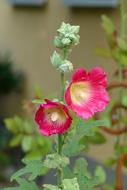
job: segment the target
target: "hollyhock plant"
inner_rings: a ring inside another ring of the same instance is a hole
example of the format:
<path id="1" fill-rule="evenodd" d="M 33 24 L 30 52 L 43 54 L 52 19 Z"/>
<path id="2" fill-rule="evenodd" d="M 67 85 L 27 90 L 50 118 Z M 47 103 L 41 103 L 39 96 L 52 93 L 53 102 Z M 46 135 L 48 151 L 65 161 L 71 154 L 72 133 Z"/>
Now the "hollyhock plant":
<path id="1" fill-rule="evenodd" d="M 72 121 L 72 118 L 66 106 L 58 102 L 56 102 L 49 100 L 46 99 L 46 104 L 42 104 L 37 111 L 35 116 L 35 120 L 39 126 L 40 131 L 43 135 L 48 136 L 55 134 L 61 134 L 67 131 L 67 130 L 70 126 Z"/>
<path id="2" fill-rule="evenodd" d="M 96 128 L 108 124 L 103 120 L 90 120 L 87 122 L 80 118 L 80 116 L 86 119 L 90 117 L 96 112 L 104 110 L 108 103 L 109 99 L 106 90 L 107 81 L 105 72 L 100 68 L 95 68 L 88 73 L 83 68 L 79 68 L 74 74 L 71 82 L 67 90 L 65 89 L 66 79 L 65 73 L 71 72 L 73 70 L 73 66 L 69 59 L 69 55 L 72 51 L 73 46 L 78 44 L 80 38 L 78 34 L 80 26 L 71 26 L 70 24 L 62 23 L 61 27 L 57 30 L 59 35 L 55 37 L 54 43 L 57 50 L 51 55 L 51 63 L 60 74 L 60 78 L 61 82 L 59 98 L 57 97 L 52 97 L 58 99 L 58 101 L 45 99 L 45 104 L 42 98 L 34 99 L 32 103 L 40 104 L 35 114 L 35 120 L 39 127 L 40 133 L 44 136 L 53 136 L 52 138 L 48 138 L 52 144 L 52 149 L 46 157 L 38 155 L 38 152 L 42 151 L 42 146 L 33 154 L 25 160 L 22 161 L 26 166 L 14 174 L 10 180 L 16 180 L 19 186 L 18 190 L 38 190 L 38 187 L 34 181 L 37 177 L 45 174 L 52 169 L 55 173 L 57 170 L 57 182 L 55 185 L 49 184 L 43 184 L 43 190 L 91 190 L 101 185 L 105 182 L 105 173 L 101 167 L 97 167 L 94 174 L 90 174 L 87 168 L 87 162 L 83 156 L 79 159 L 79 155 L 85 148 L 88 142 L 82 142 L 82 139 L 89 137 L 94 136 Z M 23 139 L 23 146 L 26 145 L 33 147 L 36 142 L 39 144 L 43 144 L 41 138 L 35 138 L 34 132 L 32 135 L 32 144 L 31 142 L 31 138 L 27 138 Z M 73 165 L 74 169 L 70 163 L 70 158 L 76 155 Z M 77 114 L 70 114 L 69 109 L 70 108 Z M 3 190 L 14 190 L 14 188 L 6 188 Z M 64 105 L 64 96 L 68 105 Z M 29 177 L 24 180 L 23 176 Z"/>
<path id="3" fill-rule="evenodd" d="M 73 74 L 71 83 L 69 85 L 65 93 L 65 98 L 66 102 L 71 109 L 79 116 L 85 119 L 87 119 L 93 116 L 95 112 L 103 111 L 107 105 L 109 101 L 109 98 L 106 91 L 107 84 L 107 80 L 105 72 L 100 68 L 99 67 L 95 67 L 88 73 L 82 68 L 77 69 L 75 73 Z"/>

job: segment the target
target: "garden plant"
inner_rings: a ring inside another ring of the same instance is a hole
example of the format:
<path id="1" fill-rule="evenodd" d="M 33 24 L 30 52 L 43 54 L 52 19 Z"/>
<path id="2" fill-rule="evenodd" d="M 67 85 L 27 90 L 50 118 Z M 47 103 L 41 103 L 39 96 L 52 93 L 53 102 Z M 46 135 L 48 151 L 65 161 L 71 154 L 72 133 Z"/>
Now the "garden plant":
<path id="1" fill-rule="evenodd" d="M 126 21 L 125 0 L 120 0 L 120 29 L 117 30 L 112 20 L 108 17 L 104 15 L 102 17 L 102 25 L 105 31 L 109 48 L 110 49 L 98 48 L 97 53 L 107 58 L 112 58 L 115 70 L 111 82 L 107 83 L 106 74 L 101 67 L 96 67 L 88 71 L 81 67 L 73 71 L 73 65 L 69 60 L 69 56 L 74 46 L 78 45 L 80 39 L 79 32 L 80 27 L 67 24 L 63 22 L 57 31 L 58 35 L 54 39 L 54 43 L 56 50 L 51 57 L 51 63 L 60 75 L 61 86 L 60 87 L 60 94 L 58 93 L 54 96 L 42 97 L 39 92 L 28 106 L 34 111 L 34 116 L 35 122 L 17 117 L 12 119 L 5 120 L 8 129 L 13 132 L 14 136 L 10 143 L 11 146 L 16 146 L 21 144 L 22 148 L 25 153 L 24 157 L 22 161 L 25 166 L 18 171 L 11 177 L 11 181 L 17 182 L 18 186 L 6 188 L 3 190 L 28 190 L 26 189 L 37 190 L 41 189 L 48 190 L 91 190 L 95 189 L 114 190 L 124 190 L 122 175 L 123 167 L 127 168 L 127 121 L 126 117 L 127 109 L 127 97 L 126 95 L 127 85 L 126 81 L 127 77 L 127 53 L 126 30 Z M 109 166 L 115 165 L 116 171 L 115 183 L 113 182 L 111 186 L 103 186 L 106 176 L 102 168 L 98 166 L 93 175 L 88 171 L 87 162 L 83 153 L 91 143 L 96 143 L 105 142 L 105 141 L 101 132 L 110 134 L 114 140 L 114 154 L 105 162 Z M 57 179 L 57 184 L 47 184 L 37 185 L 36 180 L 39 176 L 43 176 L 51 170 L 53 170 Z M 71 73 L 71 81 L 66 80 L 66 73 Z M 72 157 L 75 157 L 73 165 L 71 162 Z M 102 114 L 101 112 L 105 110 Z"/>
<path id="2" fill-rule="evenodd" d="M 80 27 L 71 25 L 63 22 L 57 32 L 58 35 L 54 38 L 54 43 L 56 50 L 51 57 L 51 63 L 60 74 L 61 84 L 59 97 L 40 99 L 41 98 L 33 99 L 32 104 L 38 104 L 34 116 L 36 124 L 35 130 L 33 132 L 33 137 L 28 140 L 26 136 L 24 145 L 26 148 L 32 150 L 37 141 L 42 142 L 41 138 L 46 138 L 52 143 L 52 147 L 46 156 L 39 154 L 34 157 L 29 156 L 25 157 L 22 161 L 25 166 L 12 175 L 11 180 L 17 182 L 18 186 L 5 188 L 3 190 L 38 190 L 43 188 L 45 190 L 92 190 L 102 185 L 105 180 L 105 174 L 102 168 L 98 165 L 93 175 L 88 171 L 86 158 L 81 154 L 85 147 L 85 143 L 82 143 L 82 139 L 86 137 L 90 137 L 94 136 L 99 126 L 108 126 L 107 120 L 95 120 L 94 115 L 98 112 L 104 111 L 109 102 L 109 97 L 106 90 L 107 86 L 107 78 L 106 74 L 102 68 L 96 67 L 88 71 L 81 67 L 73 71 L 73 64 L 68 59 L 73 47 L 78 45 L 80 39 L 79 32 Z M 43 184 L 40 188 L 36 183 L 36 177 L 45 175 L 50 170 L 54 170 L 57 180 L 57 184 Z M 66 73 L 73 72 L 70 81 L 66 81 Z M 23 127 L 25 131 L 29 130 L 29 126 L 28 124 Z M 75 157 L 75 163 L 70 165 L 72 157 Z M 11 125 L 11 131 L 14 126 L 16 125 Z M 38 150 L 42 151 L 41 146 Z M 37 134 L 35 139 L 34 133 Z"/>

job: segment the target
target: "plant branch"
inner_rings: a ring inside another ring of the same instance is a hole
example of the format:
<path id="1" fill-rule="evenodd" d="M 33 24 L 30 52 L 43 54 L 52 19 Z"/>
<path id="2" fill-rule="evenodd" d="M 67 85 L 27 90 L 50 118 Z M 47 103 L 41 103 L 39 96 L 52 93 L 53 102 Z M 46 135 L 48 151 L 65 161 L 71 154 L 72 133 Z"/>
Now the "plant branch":
<path id="1" fill-rule="evenodd" d="M 127 160 L 127 153 L 126 153 L 122 155 L 121 155 L 118 160 L 117 167 L 116 183 L 116 185 L 115 190 L 124 190 L 122 176 L 122 168 L 125 160 Z"/>
<path id="2" fill-rule="evenodd" d="M 105 132 L 111 135 L 118 135 L 116 136 L 124 134 L 126 131 L 127 133 L 127 126 L 123 127 L 124 128 L 114 129 L 104 126 L 100 126 L 100 130 L 101 129 Z"/>
<path id="3" fill-rule="evenodd" d="M 127 83 L 123 82 L 115 81 L 117 82 L 113 82 L 109 84 L 107 89 L 109 90 L 107 91 L 113 90 L 115 88 L 120 88 L 118 87 L 127 88 Z"/>

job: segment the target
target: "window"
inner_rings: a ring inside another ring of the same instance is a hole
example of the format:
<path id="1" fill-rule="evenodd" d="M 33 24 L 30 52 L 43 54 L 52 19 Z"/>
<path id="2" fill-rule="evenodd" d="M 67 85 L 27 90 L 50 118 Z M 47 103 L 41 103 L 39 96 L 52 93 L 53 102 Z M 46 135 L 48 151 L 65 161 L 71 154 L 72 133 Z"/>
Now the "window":
<path id="1" fill-rule="evenodd" d="M 14 5 L 24 5 L 31 6 L 29 5 L 34 6 L 39 6 L 46 2 L 46 0 L 10 0 L 10 2 Z"/>
<path id="2" fill-rule="evenodd" d="M 119 4 L 119 0 L 64 0 L 65 4 L 69 5 L 70 6 L 75 6 L 84 7 L 82 6 L 87 7 L 114 7 L 118 5 Z"/>

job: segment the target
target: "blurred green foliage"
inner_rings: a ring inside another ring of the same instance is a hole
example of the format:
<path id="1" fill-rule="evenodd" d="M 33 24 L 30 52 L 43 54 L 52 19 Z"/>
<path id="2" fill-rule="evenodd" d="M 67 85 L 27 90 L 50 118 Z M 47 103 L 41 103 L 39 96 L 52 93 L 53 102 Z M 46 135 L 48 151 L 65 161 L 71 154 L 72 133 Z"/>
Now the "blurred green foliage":
<path id="1" fill-rule="evenodd" d="M 39 133 L 37 128 L 32 121 L 18 117 L 13 117 L 15 118 L 9 118 L 5 119 L 5 123 L 7 128 L 13 135 L 9 143 L 10 148 L 11 147 L 15 147 L 21 145 L 22 149 L 25 154 L 25 158 L 30 159 L 41 157 L 47 153 L 50 149 L 51 147 L 51 143 L 49 139 L 43 136 Z"/>

